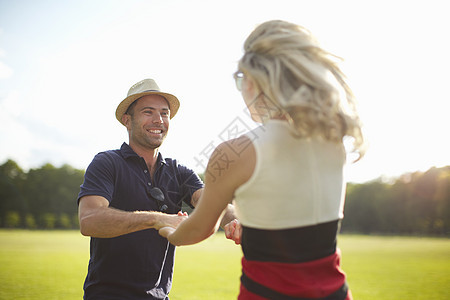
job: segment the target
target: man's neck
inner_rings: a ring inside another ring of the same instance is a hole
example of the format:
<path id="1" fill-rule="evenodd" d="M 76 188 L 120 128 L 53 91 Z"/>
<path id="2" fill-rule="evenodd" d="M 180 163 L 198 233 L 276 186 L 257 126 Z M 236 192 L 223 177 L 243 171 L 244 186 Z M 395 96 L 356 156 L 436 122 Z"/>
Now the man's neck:
<path id="1" fill-rule="evenodd" d="M 134 152 L 144 159 L 147 165 L 148 169 L 152 172 L 156 162 L 158 156 L 159 150 L 159 148 L 152 149 L 140 147 L 141 146 L 131 143 L 130 142 L 130 147 L 132 148 Z"/>

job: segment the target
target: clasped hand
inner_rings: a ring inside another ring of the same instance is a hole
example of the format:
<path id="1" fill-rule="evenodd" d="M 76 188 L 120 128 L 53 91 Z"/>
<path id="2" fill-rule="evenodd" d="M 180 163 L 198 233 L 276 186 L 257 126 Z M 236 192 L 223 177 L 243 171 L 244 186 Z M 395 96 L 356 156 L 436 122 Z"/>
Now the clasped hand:
<path id="1" fill-rule="evenodd" d="M 184 220 L 188 218 L 188 213 L 186 212 L 179 211 L 176 215 L 174 214 L 170 214 L 160 213 L 157 223 L 154 225 L 154 229 L 159 230 L 162 228 L 166 227 L 177 228 L 180 223 Z"/>
<path id="2" fill-rule="evenodd" d="M 174 221 L 176 222 L 169 222 L 158 228 L 157 228 L 160 235 L 166 238 L 167 238 L 169 234 L 173 232 L 178 226 L 181 222 L 188 218 L 188 213 L 186 212 L 179 211 L 177 215 L 171 215 L 174 217 Z"/>
<path id="3" fill-rule="evenodd" d="M 234 219 L 234 220 L 225 225 L 223 229 L 224 229 L 226 237 L 226 238 L 234 241 L 236 245 L 239 245 L 241 242 L 242 228 L 240 222 L 236 219 Z M 159 229 L 159 234 L 164 237 L 167 238 L 175 231 L 177 226 L 164 226 Z M 178 216 L 184 216 L 183 220 L 188 218 L 186 217 L 188 217 L 187 213 L 178 212 Z"/>

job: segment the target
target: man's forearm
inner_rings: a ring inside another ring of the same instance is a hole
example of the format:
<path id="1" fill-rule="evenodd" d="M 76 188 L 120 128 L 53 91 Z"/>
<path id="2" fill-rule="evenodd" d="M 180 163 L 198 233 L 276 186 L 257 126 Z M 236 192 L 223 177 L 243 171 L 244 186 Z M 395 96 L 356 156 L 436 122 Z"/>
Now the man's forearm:
<path id="1" fill-rule="evenodd" d="M 235 207 L 231 204 L 228 204 L 224 214 L 221 221 L 220 226 L 223 230 L 224 228 L 224 226 L 229 223 L 235 219 L 236 219 L 234 208 Z"/>
<path id="2" fill-rule="evenodd" d="M 101 207 L 90 211 L 87 215 L 80 217 L 80 229 L 82 234 L 87 236 L 103 238 L 110 238 L 146 229 L 153 228 L 158 229 L 163 226 L 177 226 L 180 221 L 175 220 L 174 218 L 180 218 L 173 215 L 169 215 L 158 212 L 149 211 L 133 212 L 123 211 L 107 207 Z"/>

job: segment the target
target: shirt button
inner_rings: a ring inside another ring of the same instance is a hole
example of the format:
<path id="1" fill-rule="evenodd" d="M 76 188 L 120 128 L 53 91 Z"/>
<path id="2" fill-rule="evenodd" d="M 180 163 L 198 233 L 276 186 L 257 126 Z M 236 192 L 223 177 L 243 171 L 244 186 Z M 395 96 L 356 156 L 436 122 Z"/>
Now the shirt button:
<path id="1" fill-rule="evenodd" d="M 144 173 L 147 173 L 149 171 L 145 170 L 144 169 Z"/>
<path id="2" fill-rule="evenodd" d="M 151 186 L 151 183 L 150 182 L 146 183 L 149 185 L 147 186 Z"/>

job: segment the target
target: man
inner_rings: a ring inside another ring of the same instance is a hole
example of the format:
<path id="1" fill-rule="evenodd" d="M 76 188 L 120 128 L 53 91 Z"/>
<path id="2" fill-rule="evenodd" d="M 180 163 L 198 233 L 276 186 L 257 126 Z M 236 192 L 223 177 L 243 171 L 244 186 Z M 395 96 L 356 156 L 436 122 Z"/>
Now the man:
<path id="1" fill-rule="evenodd" d="M 164 226 L 176 227 L 187 215 L 181 212 L 182 201 L 194 208 L 199 199 L 203 188 L 203 183 L 193 171 L 169 158 L 163 158 L 158 150 L 167 134 L 170 120 L 177 112 L 180 104 L 178 99 L 172 94 L 161 92 L 155 81 L 151 79 L 146 79 L 131 86 L 127 96 L 117 107 L 116 117 L 127 129 L 129 137 L 129 144 L 123 143 L 120 149 L 102 152 L 96 155 L 86 171 L 85 178 L 78 196 L 80 229 L 83 235 L 91 236 L 90 257 L 88 272 L 84 285 L 84 299 L 167 299 L 171 287 L 174 261 L 175 247 L 159 235 L 157 230 Z M 224 225 L 234 219 L 231 206 L 222 221 Z M 233 234 L 236 226 L 235 221 L 226 226 L 228 238 Z"/>

